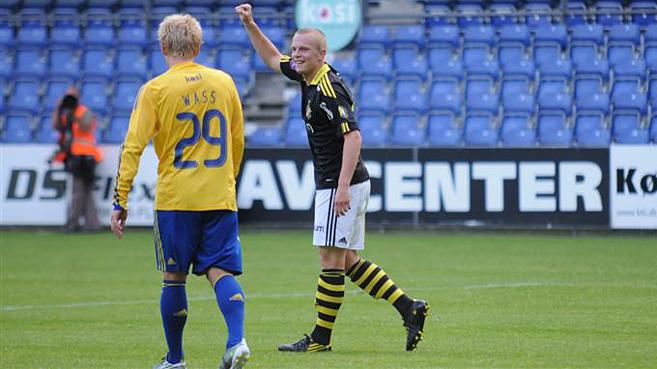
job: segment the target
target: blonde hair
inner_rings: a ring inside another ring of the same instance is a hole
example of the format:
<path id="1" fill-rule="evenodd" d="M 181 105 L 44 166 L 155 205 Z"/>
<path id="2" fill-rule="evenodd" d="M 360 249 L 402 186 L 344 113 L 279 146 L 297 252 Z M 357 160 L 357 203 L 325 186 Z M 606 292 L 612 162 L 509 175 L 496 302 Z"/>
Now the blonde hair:
<path id="1" fill-rule="evenodd" d="M 203 32 L 199 22 L 192 16 L 188 14 L 175 14 L 165 17 L 160 24 L 158 30 L 158 36 L 161 47 L 165 55 L 174 57 L 193 58 L 199 55 Z"/>

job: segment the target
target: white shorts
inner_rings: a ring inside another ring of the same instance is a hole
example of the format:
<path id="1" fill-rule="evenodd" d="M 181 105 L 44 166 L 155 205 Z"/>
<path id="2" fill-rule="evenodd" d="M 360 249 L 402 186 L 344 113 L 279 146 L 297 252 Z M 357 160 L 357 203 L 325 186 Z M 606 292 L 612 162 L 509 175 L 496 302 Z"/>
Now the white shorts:
<path id="1" fill-rule="evenodd" d="M 315 208 L 313 244 L 316 246 L 330 246 L 355 250 L 360 250 L 364 249 L 365 226 L 365 216 L 370 193 L 370 180 L 350 186 L 350 209 L 345 215 L 338 217 L 334 207 L 336 189 L 329 189 L 317 190 L 315 196 Z"/>

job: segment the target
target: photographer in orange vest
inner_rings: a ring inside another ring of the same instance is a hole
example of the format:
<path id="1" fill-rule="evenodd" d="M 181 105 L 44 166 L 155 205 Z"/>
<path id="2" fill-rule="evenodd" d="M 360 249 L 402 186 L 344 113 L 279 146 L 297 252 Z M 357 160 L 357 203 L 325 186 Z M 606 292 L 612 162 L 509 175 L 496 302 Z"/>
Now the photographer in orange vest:
<path id="1" fill-rule="evenodd" d="M 53 120 L 53 127 L 60 132 L 59 151 L 55 154 L 54 161 L 63 162 L 67 171 L 72 174 L 72 198 L 68 210 L 66 225 L 66 232 L 74 232 L 82 230 L 89 231 L 99 230 L 100 226 L 93 196 L 96 164 L 103 158 L 97 147 L 95 135 L 96 125 L 96 119 L 93 113 L 85 106 L 81 104 L 78 90 L 71 86 L 60 101 L 54 113 Z M 84 217 L 84 227 L 79 223 Z"/>

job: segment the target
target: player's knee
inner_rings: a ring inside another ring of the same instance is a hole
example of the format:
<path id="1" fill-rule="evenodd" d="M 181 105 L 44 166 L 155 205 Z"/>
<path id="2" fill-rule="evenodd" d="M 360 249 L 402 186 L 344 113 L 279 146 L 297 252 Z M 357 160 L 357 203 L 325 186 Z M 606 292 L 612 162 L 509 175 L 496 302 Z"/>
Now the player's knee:
<path id="1" fill-rule="evenodd" d="M 186 274 L 182 272 L 164 272 L 163 275 L 163 280 L 174 281 L 186 281 Z"/>

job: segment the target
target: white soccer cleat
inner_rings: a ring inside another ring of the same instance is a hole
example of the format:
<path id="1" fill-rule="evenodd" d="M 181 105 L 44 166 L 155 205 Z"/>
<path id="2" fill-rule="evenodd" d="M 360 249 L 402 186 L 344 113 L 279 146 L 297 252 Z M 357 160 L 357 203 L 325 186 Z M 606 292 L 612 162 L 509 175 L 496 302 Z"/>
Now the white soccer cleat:
<path id="1" fill-rule="evenodd" d="M 153 369 L 187 369 L 187 364 L 183 361 L 173 364 L 168 362 L 166 358 L 166 357 L 162 359 L 162 362 L 153 366 Z"/>
<path id="2" fill-rule="evenodd" d="M 250 351 L 248 347 L 245 339 L 242 339 L 241 342 L 235 345 L 228 349 L 223 357 L 222 362 L 219 369 L 239 369 L 243 368 L 246 364 L 250 357 Z"/>

